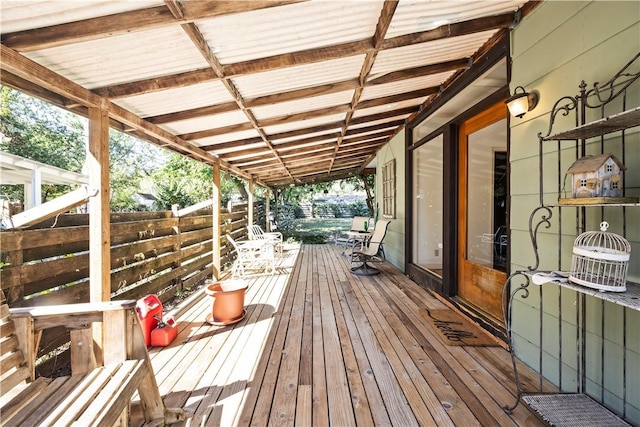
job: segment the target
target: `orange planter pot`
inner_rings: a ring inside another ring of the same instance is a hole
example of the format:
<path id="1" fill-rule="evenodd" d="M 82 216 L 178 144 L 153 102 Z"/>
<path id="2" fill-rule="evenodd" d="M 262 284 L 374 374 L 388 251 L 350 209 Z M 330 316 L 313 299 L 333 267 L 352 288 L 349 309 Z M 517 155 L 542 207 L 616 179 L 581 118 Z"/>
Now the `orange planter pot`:
<path id="1" fill-rule="evenodd" d="M 228 280 L 213 283 L 207 286 L 205 290 L 208 295 L 212 297 L 212 309 L 211 313 L 207 315 L 206 321 L 210 324 L 215 325 L 227 325 L 239 322 L 245 317 L 246 313 L 244 309 L 244 300 L 247 284 L 242 280 Z"/>

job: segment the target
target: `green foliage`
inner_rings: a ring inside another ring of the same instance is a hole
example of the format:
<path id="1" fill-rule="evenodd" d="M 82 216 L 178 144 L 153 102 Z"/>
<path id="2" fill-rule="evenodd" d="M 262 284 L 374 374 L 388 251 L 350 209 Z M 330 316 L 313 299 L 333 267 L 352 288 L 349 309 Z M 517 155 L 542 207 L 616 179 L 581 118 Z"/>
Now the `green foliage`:
<path id="1" fill-rule="evenodd" d="M 111 197 L 110 207 L 112 211 L 135 211 L 148 210 L 149 208 L 141 204 L 136 200 L 135 195 L 140 192 L 144 183 L 153 172 L 163 164 L 168 155 L 162 149 L 118 131 L 110 130 L 110 175 Z"/>
<path id="2" fill-rule="evenodd" d="M 80 172 L 84 163 L 85 156 L 84 131 L 84 123 L 78 117 L 7 87 L 3 86 L 0 90 L 0 130 L 4 135 L 0 144 L 0 150 L 75 172 Z M 42 185 L 42 202 L 50 200 L 71 190 L 69 185 Z M 24 200 L 23 186 L 2 186 L 2 193 L 7 195 L 11 200 Z"/>
<path id="3" fill-rule="evenodd" d="M 350 210 L 352 216 L 370 216 L 371 214 L 369 210 L 369 209 L 364 201 L 359 200 L 355 202 L 348 205 L 348 209 Z"/>
<path id="4" fill-rule="evenodd" d="M 178 154 L 173 154 L 163 166 L 150 174 L 154 183 L 157 209 L 162 210 L 170 210 L 172 205 L 176 204 L 183 208 L 211 198 L 213 190 L 213 169 L 209 166 Z M 247 194 L 244 181 L 236 177 L 223 172 L 221 178 L 221 204 L 226 205 L 233 195 L 238 195 L 241 199 L 247 200 Z"/>
<path id="5" fill-rule="evenodd" d="M 156 208 L 160 210 L 170 210 L 172 205 L 176 204 L 183 208 L 207 199 L 211 198 L 212 190 L 212 168 L 208 166 L 177 154 L 172 154 L 169 159 L 163 167 L 153 172 L 151 176 L 155 184 Z"/>

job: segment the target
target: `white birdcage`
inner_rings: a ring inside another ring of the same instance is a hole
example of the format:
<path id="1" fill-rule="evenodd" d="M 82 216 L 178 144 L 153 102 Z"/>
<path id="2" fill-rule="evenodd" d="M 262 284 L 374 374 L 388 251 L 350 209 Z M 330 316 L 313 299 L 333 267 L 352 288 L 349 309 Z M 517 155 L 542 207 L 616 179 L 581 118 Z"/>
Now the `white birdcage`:
<path id="1" fill-rule="evenodd" d="M 600 225 L 602 231 L 585 232 L 578 236 L 574 242 L 572 264 L 569 280 L 578 284 L 603 291 L 626 292 L 626 280 L 631 250 L 630 243 L 624 238 L 614 233 L 607 232 L 609 225 L 605 220 Z"/>

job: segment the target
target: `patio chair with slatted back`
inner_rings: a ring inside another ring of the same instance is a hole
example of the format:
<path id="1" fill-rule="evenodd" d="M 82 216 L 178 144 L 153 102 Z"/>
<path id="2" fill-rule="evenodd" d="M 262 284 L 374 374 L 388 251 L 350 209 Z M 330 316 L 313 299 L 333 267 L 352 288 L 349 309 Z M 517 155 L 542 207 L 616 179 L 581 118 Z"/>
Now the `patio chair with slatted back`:
<path id="1" fill-rule="evenodd" d="M 278 253 L 282 253 L 283 247 L 283 237 L 282 233 L 278 232 L 264 232 L 259 225 L 254 224 L 249 227 L 249 235 L 250 239 L 255 240 L 259 240 L 259 239 L 271 241 Z"/>
<path id="2" fill-rule="evenodd" d="M 273 245 L 268 242 L 258 240 L 240 241 L 236 242 L 231 236 L 227 234 L 226 238 L 232 245 L 236 251 L 237 257 L 232 266 L 232 277 L 237 277 L 238 272 L 241 278 L 246 275 L 249 270 L 264 269 L 266 273 L 268 270 L 271 274 L 275 273 L 275 263 Z"/>
<path id="3" fill-rule="evenodd" d="M 377 221 L 373 233 L 371 237 L 365 246 L 359 249 L 355 249 L 350 253 L 351 273 L 358 275 L 375 275 L 381 271 L 370 264 L 373 262 L 384 262 L 385 256 L 383 245 L 383 240 L 386 235 L 390 220 L 383 219 Z"/>

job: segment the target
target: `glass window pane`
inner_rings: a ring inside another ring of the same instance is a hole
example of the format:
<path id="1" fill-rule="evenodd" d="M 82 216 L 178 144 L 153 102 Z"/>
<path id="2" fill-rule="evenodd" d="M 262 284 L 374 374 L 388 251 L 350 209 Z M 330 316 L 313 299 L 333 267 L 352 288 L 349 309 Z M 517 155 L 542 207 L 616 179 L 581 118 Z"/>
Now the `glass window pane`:
<path id="1" fill-rule="evenodd" d="M 506 271 L 507 240 L 506 225 L 507 156 L 506 149 L 506 120 L 501 120 L 468 136 L 467 204 L 467 260 L 497 270 Z"/>
<path id="2" fill-rule="evenodd" d="M 413 263 L 429 270 L 442 277 L 442 258 L 444 243 L 442 238 L 443 200 L 443 136 L 439 136 L 416 149 L 413 153 L 413 181 L 414 185 L 413 192 L 414 201 L 413 206 Z"/>

